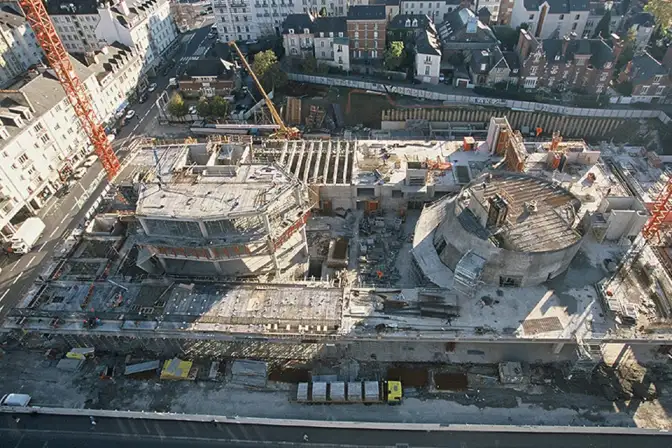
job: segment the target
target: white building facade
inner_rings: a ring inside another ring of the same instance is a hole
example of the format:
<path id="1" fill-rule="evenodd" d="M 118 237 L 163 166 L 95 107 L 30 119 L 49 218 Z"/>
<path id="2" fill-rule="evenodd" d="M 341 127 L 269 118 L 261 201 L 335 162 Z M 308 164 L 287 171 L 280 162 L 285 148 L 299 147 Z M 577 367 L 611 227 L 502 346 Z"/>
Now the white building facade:
<path id="1" fill-rule="evenodd" d="M 525 24 L 529 26 L 528 30 L 534 37 L 544 39 L 551 37 L 556 31 L 558 36 L 562 36 L 574 33 L 579 37 L 583 36 L 584 30 L 590 13 L 588 3 L 577 0 L 566 1 L 552 0 L 541 0 L 529 1 L 515 0 L 510 24 L 513 29 Z"/>
<path id="2" fill-rule="evenodd" d="M 44 55 L 36 40 L 35 35 L 23 16 L 6 6 L 0 9 L 0 86 L 4 86 L 11 82 L 15 77 L 23 73 L 31 66 L 40 63 Z"/>
<path id="3" fill-rule="evenodd" d="M 135 49 L 140 55 L 144 55 L 143 71 L 147 71 L 161 63 L 162 57 L 177 45 L 178 32 L 170 12 L 169 0 L 149 0 L 145 2 L 122 0 L 100 5 L 91 0 L 75 4 L 64 1 L 49 2 L 47 5 L 49 13 L 67 51 L 74 53 L 82 53 L 100 50 L 106 45 L 118 42 Z"/>
<path id="4" fill-rule="evenodd" d="M 446 14 L 460 7 L 460 2 L 442 0 L 444 1 L 408 0 L 402 0 L 400 7 L 400 14 L 428 15 L 436 25 L 443 22 Z M 489 1 L 500 1 L 498 0 L 486 0 Z"/>

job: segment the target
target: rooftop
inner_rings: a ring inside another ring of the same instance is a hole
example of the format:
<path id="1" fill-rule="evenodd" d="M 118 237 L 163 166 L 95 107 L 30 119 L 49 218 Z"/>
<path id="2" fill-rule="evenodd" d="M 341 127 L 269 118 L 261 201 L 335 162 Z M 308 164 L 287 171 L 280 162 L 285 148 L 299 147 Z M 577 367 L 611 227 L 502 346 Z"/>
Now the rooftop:
<path id="1" fill-rule="evenodd" d="M 555 64 L 566 63 L 582 56 L 589 56 L 589 63 L 596 68 L 603 68 L 606 63 L 614 61 L 614 55 L 611 47 L 604 39 L 571 39 L 567 37 L 563 39 L 546 39 L 542 41 L 542 45 L 548 64 Z M 563 55 L 563 45 L 567 46 Z"/>
<path id="2" fill-rule="evenodd" d="M 12 8 L 8 6 L 2 6 L 0 9 L 0 25 L 7 28 L 12 29 L 27 25 L 27 22 L 24 16 L 23 16 L 17 12 Z"/>
<path id="3" fill-rule="evenodd" d="M 563 14 L 578 11 L 590 11 L 590 2 L 587 0 L 524 0 L 524 6 L 529 11 L 539 11 L 541 7 L 544 3 L 548 3 L 549 7 L 549 13 L 554 14 Z"/>
<path id="4" fill-rule="evenodd" d="M 290 30 L 293 30 L 292 33 L 297 34 L 303 34 L 305 29 L 308 29 L 311 33 L 314 32 L 314 27 L 315 25 L 313 17 L 311 15 L 303 13 L 304 14 L 289 14 L 283 22 L 282 25 L 282 34 L 290 34 Z"/>
<path id="5" fill-rule="evenodd" d="M 386 11 L 384 5 L 354 5 L 349 8 L 347 15 L 347 20 L 386 20 Z"/>
<path id="6" fill-rule="evenodd" d="M 498 42 L 497 38 L 491 28 L 479 21 L 474 12 L 466 8 L 456 9 L 447 14 L 445 21 L 438 26 L 438 32 L 441 40 L 445 47 L 453 43 L 472 42 L 490 43 L 494 44 Z"/>
<path id="7" fill-rule="evenodd" d="M 342 32 L 345 33 L 347 32 L 347 22 L 345 17 L 318 17 L 314 23 L 314 30 L 316 33 L 323 32 L 326 34 L 331 32 L 334 33 Z"/>
<path id="8" fill-rule="evenodd" d="M 388 30 L 395 29 L 407 29 L 411 28 L 424 29 L 428 27 L 432 22 L 430 18 L 425 14 L 400 14 L 394 17 L 393 17 L 388 26 Z"/>

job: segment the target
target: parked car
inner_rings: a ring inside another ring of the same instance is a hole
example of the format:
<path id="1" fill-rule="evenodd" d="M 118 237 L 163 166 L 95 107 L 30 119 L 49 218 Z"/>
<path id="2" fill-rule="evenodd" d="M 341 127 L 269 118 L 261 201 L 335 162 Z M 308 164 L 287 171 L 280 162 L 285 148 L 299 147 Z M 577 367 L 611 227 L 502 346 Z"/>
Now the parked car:
<path id="1" fill-rule="evenodd" d="M 83 178 L 87 171 L 87 167 L 80 167 L 74 172 L 73 177 L 74 179 L 79 180 Z"/>
<path id="2" fill-rule="evenodd" d="M 153 92 L 157 87 L 157 83 L 151 83 L 148 88 L 148 92 Z"/>
<path id="3" fill-rule="evenodd" d="M 25 407 L 27 407 L 31 400 L 31 396 L 26 394 L 19 394 L 12 393 L 6 394 L 0 399 L 0 406 Z"/>
<path id="4" fill-rule="evenodd" d="M 83 167 L 91 167 L 96 161 L 98 157 L 97 155 L 92 155 L 88 157 L 87 158 L 83 163 Z"/>
<path id="5" fill-rule="evenodd" d="M 197 110 L 195 105 L 193 105 L 188 108 L 189 114 L 193 114 L 191 115 L 197 114 Z"/>
<path id="6" fill-rule="evenodd" d="M 442 73 L 440 73 L 439 76 L 439 82 L 444 83 L 445 81 L 445 75 Z"/>
<path id="7" fill-rule="evenodd" d="M 135 115 L 135 111 L 134 110 L 130 110 L 126 113 L 125 118 L 127 120 L 128 120 L 132 119 Z"/>
<path id="8" fill-rule="evenodd" d="M 125 113 L 125 109 L 121 109 L 115 113 L 115 117 L 116 119 L 120 119 L 124 117 Z"/>

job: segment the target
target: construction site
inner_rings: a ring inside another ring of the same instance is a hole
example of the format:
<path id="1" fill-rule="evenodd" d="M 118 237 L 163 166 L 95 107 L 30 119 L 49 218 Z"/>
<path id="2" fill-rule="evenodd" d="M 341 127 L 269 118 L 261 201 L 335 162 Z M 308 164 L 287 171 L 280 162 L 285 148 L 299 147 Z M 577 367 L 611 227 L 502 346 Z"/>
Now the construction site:
<path id="1" fill-rule="evenodd" d="M 227 356 L 244 345 L 249 358 L 276 358 L 307 348 L 322 359 L 393 362 L 499 363 L 503 362 L 566 363 L 568 371 L 591 371 L 601 362 L 603 349 L 610 344 L 643 344 L 660 351 L 672 344 L 670 260 L 664 223 L 651 218 L 660 194 L 668 192 L 665 164 L 658 155 L 627 147 L 590 147 L 583 141 L 565 141 L 556 133 L 551 142 L 527 144 L 503 117 L 492 119 L 484 142 L 467 136 L 461 141 L 262 140 L 256 143 L 247 137 L 167 144 L 150 141 L 142 143 L 85 229 L 69 236 L 28 294 L 5 320 L 4 329 L 25 335 L 47 336 L 52 344 L 121 353 L 143 352 L 197 358 Z"/>

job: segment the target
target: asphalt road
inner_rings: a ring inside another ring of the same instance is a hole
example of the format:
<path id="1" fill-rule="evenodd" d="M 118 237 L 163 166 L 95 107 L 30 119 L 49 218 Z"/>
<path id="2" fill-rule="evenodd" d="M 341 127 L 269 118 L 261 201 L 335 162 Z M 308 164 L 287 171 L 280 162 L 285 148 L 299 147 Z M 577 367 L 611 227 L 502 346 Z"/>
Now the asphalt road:
<path id="1" fill-rule="evenodd" d="M 613 430 L 598 428 L 570 430 L 563 428 L 541 429 L 537 427 L 519 428 L 422 425 L 375 425 L 321 422 L 273 421 L 259 422 L 204 416 L 202 421 L 194 421 L 135 418 L 96 417 L 94 426 L 87 415 L 73 416 L 10 414 L 0 415 L 0 438 L 3 446 L 15 448 L 66 448 L 98 446 L 105 447 L 162 448 L 168 446 L 210 447 L 215 445 L 224 447 L 255 446 L 405 447 L 510 448 L 565 448 L 569 447 L 594 448 L 629 448 L 634 445 L 640 448 L 671 447 L 672 435 L 653 431 Z"/>
<path id="2" fill-rule="evenodd" d="M 36 279 L 43 267 L 43 262 L 50 259 L 56 246 L 63 236 L 83 222 L 84 216 L 107 184 L 101 164 L 97 161 L 79 181 L 70 190 L 68 194 L 61 198 L 51 197 L 36 214 L 47 224 L 44 234 L 31 253 L 23 255 L 10 255 L 0 261 L 0 321 L 14 307 Z M 178 63 L 165 75 L 150 81 L 157 83 L 157 89 L 149 95 L 148 100 L 142 104 L 137 103 L 130 106 L 136 113 L 137 118 L 133 119 L 120 130 L 112 145 L 121 161 L 128 155 L 128 147 L 133 138 L 140 135 L 152 135 L 152 128 L 157 125 L 158 112 L 155 103 L 160 94 L 168 88 L 169 78 L 175 77 L 181 59 L 192 57 L 213 42 L 206 39 L 211 24 L 207 21 L 201 29 L 179 36 L 190 41 L 174 56 Z"/>

